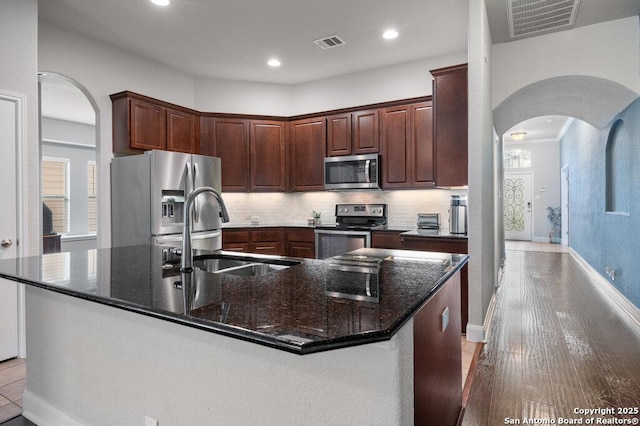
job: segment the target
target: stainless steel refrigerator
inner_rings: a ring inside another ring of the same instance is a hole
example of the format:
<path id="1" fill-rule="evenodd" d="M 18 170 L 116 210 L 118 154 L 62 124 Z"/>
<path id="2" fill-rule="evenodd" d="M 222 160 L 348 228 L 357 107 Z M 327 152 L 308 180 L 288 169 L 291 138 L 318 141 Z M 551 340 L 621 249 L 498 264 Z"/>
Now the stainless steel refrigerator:
<path id="1" fill-rule="evenodd" d="M 113 158 L 111 164 L 111 192 L 112 246 L 116 247 L 140 244 L 147 244 L 180 247 L 183 224 L 183 213 L 184 203 L 191 191 L 202 186 L 209 186 L 221 192 L 221 164 L 219 158 L 173 152 L 153 150 L 140 155 Z M 222 244 L 220 211 L 217 201 L 207 194 L 202 194 L 194 200 L 191 215 L 192 249 L 219 250 Z"/>

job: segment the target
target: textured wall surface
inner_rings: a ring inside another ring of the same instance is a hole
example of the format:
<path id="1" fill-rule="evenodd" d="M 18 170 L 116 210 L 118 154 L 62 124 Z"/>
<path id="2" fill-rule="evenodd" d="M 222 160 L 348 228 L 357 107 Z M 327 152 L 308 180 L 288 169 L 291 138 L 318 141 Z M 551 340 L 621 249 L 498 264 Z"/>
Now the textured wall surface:
<path id="1" fill-rule="evenodd" d="M 640 98 L 618 115 L 612 124 L 621 118 L 625 131 L 619 133 L 625 138 L 630 138 L 632 143 L 620 143 L 626 146 L 631 163 L 635 167 L 615 169 L 626 175 L 615 176 L 616 181 L 629 183 L 628 200 L 628 212 L 606 212 L 606 158 L 605 153 L 611 125 L 600 131 L 577 119 L 561 140 L 561 164 L 569 164 L 569 242 L 571 247 L 628 299 L 640 308 L 640 264 L 637 257 L 640 252 L 640 192 L 637 185 L 640 180 L 640 142 Z M 615 280 L 611 280 L 604 271 L 606 267 L 616 270 Z"/>

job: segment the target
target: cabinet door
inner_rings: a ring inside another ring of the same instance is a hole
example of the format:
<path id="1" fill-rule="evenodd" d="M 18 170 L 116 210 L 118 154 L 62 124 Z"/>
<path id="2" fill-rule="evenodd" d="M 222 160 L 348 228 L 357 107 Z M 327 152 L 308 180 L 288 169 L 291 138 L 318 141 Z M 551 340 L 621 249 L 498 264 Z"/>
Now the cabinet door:
<path id="1" fill-rule="evenodd" d="M 351 113 L 346 113 L 327 117 L 327 156 L 334 156 L 351 155 L 352 151 L 352 122 Z"/>
<path id="2" fill-rule="evenodd" d="M 277 255 L 281 256 L 285 255 L 284 250 L 284 243 L 281 241 L 273 241 L 271 242 L 255 242 L 251 244 L 251 252 L 256 254 Z"/>
<path id="3" fill-rule="evenodd" d="M 433 187 L 435 184 L 434 161 L 433 124 L 433 109 L 431 103 L 411 104 L 412 124 L 412 164 L 413 176 L 412 187 Z"/>
<path id="4" fill-rule="evenodd" d="M 286 191 L 286 183 L 285 146 L 285 123 L 277 121 L 250 121 L 250 153 L 251 175 L 251 190 L 258 191 Z"/>
<path id="5" fill-rule="evenodd" d="M 201 150 L 204 154 L 220 158 L 221 162 L 222 191 L 248 191 L 250 187 L 249 178 L 250 173 L 249 150 L 249 121 L 240 119 L 204 118 L 201 146 Z"/>
<path id="6" fill-rule="evenodd" d="M 166 149 L 166 109 L 161 106 L 148 102 L 136 99 L 129 99 L 130 123 L 130 144 L 131 148 L 145 150 L 158 149 L 162 150 Z"/>
<path id="7" fill-rule="evenodd" d="M 304 242 L 288 242 L 288 255 L 292 257 L 308 258 L 311 259 L 315 258 L 315 247 L 314 243 Z"/>
<path id="8" fill-rule="evenodd" d="M 407 105 L 394 108 L 383 109 L 381 118 L 382 138 L 383 188 L 387 189 L 394 188 L 409 188 L 412 184 L 411 137 L 411 110 Z"/>
<path id="9" fill-rule="evenodd" d="M 386 231 L 372 231 L 372 240 L 371 244 L 373 248 L 399 249 L 403 249 L 403 241 L 400 233 L 405 231 L 398 232 Z"/>
<path id="10" fill-rule="evenodd" d="M 379 153 L 379 115 L 378 110 L 367 110 L 352 113 L 352 154 L 354 155 L 372 153 Z"/>
<path id="11" fill-rule="evenodd" d="M 301 191 L 324 190 L 324 185 L 323 176 L 324 158 L 326 154 L 326 136 L 325 117 L 295 121 L 290 123 L 289 139 L 291 158 L 290 179 L 291 177 L 291 188 L 295 191 Z"/>
<path id="12" fill-rule="evenodd" d="M 468 184 L 468 132 L 467 125 L 468 121 L 467 114 L 467 69 L 466 65 L 431 71 L 434 78 L 433 98 L 434 112 L 434 137 L 436 149 L 436 186 L 463 186 Z"/>
<path id="13" fill-rule="evenodd" d="M 199 145 L 199 117 L 190 113 L 173 109 L 166 109 L 167 131 L 167 150 L 189 153 L 198 153 Z"/>

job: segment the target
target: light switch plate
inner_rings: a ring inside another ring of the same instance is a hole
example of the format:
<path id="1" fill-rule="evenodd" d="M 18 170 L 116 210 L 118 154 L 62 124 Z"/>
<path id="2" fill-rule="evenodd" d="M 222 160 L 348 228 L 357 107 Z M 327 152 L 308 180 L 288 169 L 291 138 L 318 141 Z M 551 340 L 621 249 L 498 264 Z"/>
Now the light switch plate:
<path id="1" fill-rule="evenodd" d="M 449 309 L 447 306 L 443 311 L 441 315 L 441 331 L 443 332 L 447 329 L 449 322 Z"/>

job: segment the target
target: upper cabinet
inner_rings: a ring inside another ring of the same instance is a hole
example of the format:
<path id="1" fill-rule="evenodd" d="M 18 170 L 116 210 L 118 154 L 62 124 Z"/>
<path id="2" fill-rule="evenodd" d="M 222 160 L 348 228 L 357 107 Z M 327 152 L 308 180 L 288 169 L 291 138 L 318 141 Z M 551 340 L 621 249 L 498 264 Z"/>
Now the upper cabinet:
<path id="1" fill-rule="evenodd" d="M 285 141 L 286 129 L 285 122 L 281 121 L 267 120 L 250 120 L 250 189 L 253 191 L 286 191 L 286 158 Z"/>
<path id="2" fill-rule="evenodd" d="M 191 153 L 197 153 L 199 148 L 200 126 L 199 112 L 160 101 L 130 92 L 122 92 L 117 94 L 111 95 L 113 120 L 113 150 L 115 154 L 134 154 L 153 149 L 167 150 Z"/>
<path id="3" fill-rule="evenodd" d="M 467 65 L 464 64 L 430 71 L 434 78 L 433 85 L 434 125 L 435 155 L 435 182 L 437 186 L 447 187 L 452 186 L 468 186 L 468 124 L 467 77 Z"/>
<path id="4" fill-rule="evenodd" d="M 374 153 L 379 153 L 379 110 L 373 109 L 333 115 L 327 117 L 327 156 L 354 155 Z"/>
<path id="5" fill-rule="evenodd" d="M 292 121 L 289 124 L 288 136 L 290 159 L 290 189 L 294 191 L 311 191 L 324 189 L 323 175 L 324 159 L 326 155 L 326 119 L 323 117 Z"/>
<path id="6" fill-rule="evenodd" d="M 383 162 L 383 188 L 388 189 L 427 188 L 434 186 L 434 149 L 432 123 L 432 112 L 431 101 L 382 109 L 381 115 L 381 150 Z"/>
<path id="7" fill-rule="evenodd" d="M 221 159 L 222 191 L 250 191 L 250 177 L 249 119 L 205 117 L 202 117 L 201 154 L 217 157 Z"/>

